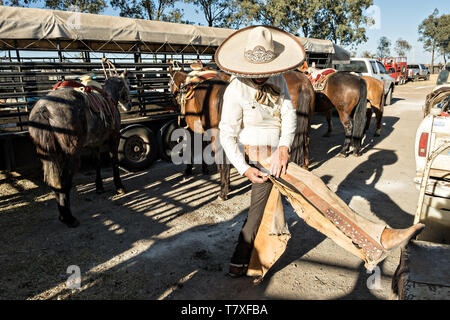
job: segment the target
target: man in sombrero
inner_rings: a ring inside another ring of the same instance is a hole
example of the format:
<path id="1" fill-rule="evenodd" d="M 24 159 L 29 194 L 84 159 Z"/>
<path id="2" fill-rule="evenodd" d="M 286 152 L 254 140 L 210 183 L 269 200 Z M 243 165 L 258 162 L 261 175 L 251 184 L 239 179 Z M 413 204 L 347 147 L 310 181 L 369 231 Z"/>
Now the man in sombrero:
<path id="1" fill-rule="evenodd" d="M 294 138 L 297 120 L 296 112 L 290 98 L 283 74 L 300 66 L 305 60 L 305 51 L 298 38 L 277 28 L 266 26 L 253 26 L 236 31 L 221 44 L 215 55 L 215 60 L 219 68 L 233 76 L 224 94 L 220 125 L 220 142 L 228 158 L 240 174 L 245 176 L 252 182 L 250 207 L 231 260 L 228 274 L 233 277 L 245 275 L 263 276 L 284 251 L 289 236 L 279 195 L 284 194 L 295 210 L 307 223 L 326 235 L 347 250 L 363 259 L 369 269 L 385 258 L 388 252 L 406 243 L 423 229 L 424 225 L 418 224 L 406 229 L 391 229 L 384 225 L 372 222 L 355 213 L 317 177 L 292 163 L 288 164 L 290 148 Z"/>

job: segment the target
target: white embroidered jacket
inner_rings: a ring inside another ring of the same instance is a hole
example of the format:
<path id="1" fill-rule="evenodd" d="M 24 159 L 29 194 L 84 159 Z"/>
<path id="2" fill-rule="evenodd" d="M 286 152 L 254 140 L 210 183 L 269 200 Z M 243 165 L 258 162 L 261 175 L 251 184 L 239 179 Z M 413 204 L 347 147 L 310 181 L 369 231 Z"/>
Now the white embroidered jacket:
<path id="1" fill-rule="evenodd" d="M 246 84 L 238 78 L 234 78 L 228 86 L 224 94 L 220 125 L 220 142 L 228 158 L 242 176 L 250 166 L 247 162 L 246 163 L 242 145 L 259 146 L 271 146 L 276 148 L 280 146 L 286 146 L 290 149 L 292 143 L 294 138 L 297 124 L 297 116 L 288 91 L 286 82 L 283 75 L 270 77 L 267 81 L 281 89 L 281 96 L 276 106 L 271 107 L 257 103 L 254 98 L 257 90 Z"/>

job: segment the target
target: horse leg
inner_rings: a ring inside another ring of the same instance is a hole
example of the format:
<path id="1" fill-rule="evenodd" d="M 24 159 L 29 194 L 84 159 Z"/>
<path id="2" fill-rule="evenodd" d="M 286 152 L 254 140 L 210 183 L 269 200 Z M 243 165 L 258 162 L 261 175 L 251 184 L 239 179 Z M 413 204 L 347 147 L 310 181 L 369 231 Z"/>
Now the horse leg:
<path id="1" fill-rule="evenodd" d="M 122 183 L 120 176 L 119 168 L 118 151 L 119 137 L 115 137 L 109 140 L 109 152 L 112 164 L 114 184 L 116 188 L 116 192 L 119 194 L 123 194 L 127 193 Z"/>
<path id="2" fill-rule="evenodd" d="M 101 175 L 101 161 L 100 148 L 95 148 L 93 151 L 93 152 L 95 156 L 96 174 L 96 178 L 95 182 L 96 186 L 96 193 L 99 194 L 103 193 L 105 192 Z"/>
<path id="3" fill-rule="evenodd" d="M 207 175 L 209 175 L 209 171 L 208 166 L 204 159 L 203 154 L 202 153 L 202 174 Z M 206 147 L 206 143 L 204 140 L 202 143 L 202 152 Z"/>
<path id="4" fill-rule="evenodd" d="M 70 228 L 75 228 L 79 226 L 79 221 L 74 217 L 73 216 L 70 209 L 70 189 L 67 191 L 54 191 L 56 200 L 58 205 L 59 215 L 59 220 Z"/>
<path id="5" fill-rule="evenodd" d="M 341 115 L 341 121 L 344 127 L 345 132 L 345 136 L 344 145 L 341 151 L 338 156 L 341 157 L 346 157 L 351 145 L 353 130 L 353 124 L 351 119 L 347 115 L 343 115 L 342 117 Z"/>
<path id="6" fill-rule="evenodd" d="M 376 117 L 377 122 L 376 127 L 377 128 L 375 133 L 374 136 L 376 137 L 380 136 L 382 123 L 383 107 L 379 108 L 375 107 L 374 110 Z"/>
<path id="7" fill-rule="evenodd" d="M 190 163 L 187 163 L 186 166 L 184 173 L 185 176 L 189 176 L 192 175 L 193 170 L 194 156 L 194 133 L 189 130 L 187 130 L 187 134 L 191 136 L 189 137 L 188 138 L 188 142 L 190 145 L 187 151 L 189 152 L 189 155 Z"/>
<path id="8" fill-rule="evenodd" d="M 329 105 L 325 111 L 326 120 L 328 125 L 328 127 L 327 132 L 322 136 L 324 137 L 330 137 L 333 129 L 332 122 L 332 109 Z"/>
<path id="9" fill-rule="evenodd" d="M 217 164 L 218 172 L 219 170 L 220 180 L 220 190 L 219 194 L 218 199 L 223 201 L 228 200 L 228 196 L 230 185 L 230 165 L 226 163 L 222 163 L 224 164 Z"/>
<path id="10" fill-rule="evenodd" d="M 364 129 L 364 133 L 366 133 L 366 132 L 369 128 L 370 127 L 370 123 L 372 115 L 372 108 L 370 103 L 367 104 L 366 117 L 366 124 Z"/>

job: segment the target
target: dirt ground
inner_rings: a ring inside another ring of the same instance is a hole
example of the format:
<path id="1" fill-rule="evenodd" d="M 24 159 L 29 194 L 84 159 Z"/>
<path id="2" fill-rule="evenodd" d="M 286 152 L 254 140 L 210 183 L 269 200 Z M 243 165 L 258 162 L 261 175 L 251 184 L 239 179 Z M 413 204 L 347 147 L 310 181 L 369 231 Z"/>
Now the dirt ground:
<path id="1" fill-rule="evenodd" d="M 218 201 L 219 181 L 215 168 L 211 166 L 212 175 L 202 175 L 197 167 L 195 176 L 185 179 L 182 174 L 183 167 L 160 161 L 144 172 L 132 173 L 121 170 L 121 175 L 128 192 L 123 195 L 115 195 L 112 180 L 112 171 L 107 167 L 103 171 L 106 193 L 99 195 L 95 194 L 94 171 L 77 173 L 72 194 L 72 211 L 82 224 L 77 229 L 69 229 L 57 221 L 57 205 L 48 188 L 42 183 L 39 172 L 0 172 L 0 299 L 288 299 L 389 299 L 391 278 L 398 264 L 400 250 L 396 250 L 380 264 L 380 281 L 369 289 L 368 281 L 372 274 L 366 271 L 361 261 L 303 222 L 285 201 L 285 211 L 292 237 L 283 256 L 259 285 L 253 285 L 250 278 L 232 279 L 226 276 L 227 267 L 250 201 L 249 181 L 232 170 L 232 190 L 229 201 Z M 327 131 L 324 114 L 314 115 L 311 138 L 311 169 L 354 210 L 360 214 L 395 228 L 411 226 L 417 202 L 418 192 L 413 182 L 415 174 L 414 149 L 415 132 L 422 117 L 421 108 L 435 81 L 434 76 L 431 81 L 421 81 L 397 87 L 392 105 L 385 107 L 381 137 L 373 137 L 375 119 L 364 141 L 364 148 L 362 157 L 336 158 L 345 137 L 338 118 L 333 116 L 334 130 L 330 138 L 321 137 Z M 68 290 L 66 282 L 71 275 L 69 266 L 78 266 L 81 273 L 81 288 Z"/>

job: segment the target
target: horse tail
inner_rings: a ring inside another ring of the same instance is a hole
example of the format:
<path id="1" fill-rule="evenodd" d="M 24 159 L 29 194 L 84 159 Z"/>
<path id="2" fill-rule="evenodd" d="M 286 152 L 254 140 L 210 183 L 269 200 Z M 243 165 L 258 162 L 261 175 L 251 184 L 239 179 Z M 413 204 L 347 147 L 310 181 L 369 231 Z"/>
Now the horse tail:
<path id="1" fill-rule="evenodd" d="M 78 165 L 78 160 L 74 153 L 74 148 L 77 144 L 76 138 L 74 139 L 73 134 L 69 129 L 65 129 L 63 123 L 63 119 L 53 119 L 49 108 L 45 105 L 38 102 L 33 108 L 29 118 L 29 134 L 36 147 L 37 154 L 43 164 L 44 180 L 52 189 L 59 191 L 67 189 L 67 181 L 66 177 L 72 174 L 74 166 Z"/>
<path id="2" fill-rule="evenodd" d="M 43 165 L 44 180 L 52 189 L 60 189 L 62 188 L 60 176 L 62 172 L 60 162 L 58 161 L 59 155 L 59 149 L 55 133 L 50 123 L 50 113 L 47 107 L 37 103 L 34 107 L 29 118 L 29 134 L 36 147 L 37 154 Z"/>
<path id="3" fill-rule="evenodd" d="M 352 135 L 353 146 L 355 151 L 354 152 L 358 154 L 361 147 L 362 141 L 364 135 L 364 131 L 366 119 L 367 97 L 367 85 L 364 79 L 360 78 L 360 97 L 356 109 L 354 116 L 354 123 Z"/>
<path id="4" fill-rule="evenodd" d="M 300 166 L 307 167 L 308 165 L 308 159 L 306 159 L 308 152 L 308 140 L 310 132 L 311 111 L 310 108 L 312 97 L 308 94 L 306 90 L 302 90 L 299 95 L 297 104 L 296 108 L 297 118 L 297 127 L 295 133 L 294 139 L 291 148 L 291 155 L 290 157 L 293 162 Z"/>

